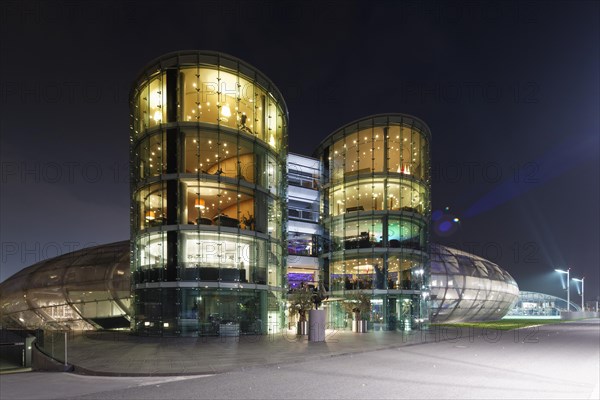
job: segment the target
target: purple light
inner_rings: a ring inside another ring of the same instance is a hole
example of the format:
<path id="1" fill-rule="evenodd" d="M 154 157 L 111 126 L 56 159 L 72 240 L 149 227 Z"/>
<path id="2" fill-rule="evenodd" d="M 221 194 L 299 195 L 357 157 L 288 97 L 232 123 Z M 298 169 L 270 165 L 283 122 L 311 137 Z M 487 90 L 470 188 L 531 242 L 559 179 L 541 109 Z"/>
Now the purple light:
<path id="1" fill-rule="evenodd" d="M 313 274 L 309 273 L 288 273 L 288 279 L 289 287 L 292 288 L 297 288 L 301 286 L 299 285 L 303 282 L 307 284 L 312 282 L 314 277 Z"/>
<path id="2" fill-rule="evenodd" d="M 439 230 L 442 232 L 447 232 L 452 228 L 452 224 L 448 221 L 443 221 L 439 226 Z"/>

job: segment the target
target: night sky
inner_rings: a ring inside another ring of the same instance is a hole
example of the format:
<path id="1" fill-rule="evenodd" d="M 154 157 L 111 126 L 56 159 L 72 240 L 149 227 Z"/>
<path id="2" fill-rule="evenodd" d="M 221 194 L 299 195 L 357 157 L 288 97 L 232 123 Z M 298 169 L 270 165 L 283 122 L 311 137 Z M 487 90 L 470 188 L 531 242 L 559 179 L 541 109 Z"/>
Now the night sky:
<path id="1" fill-rule="evenodd" d="M 145 64 L 164 53 L 187 49 L 215 50 L 233 55 L 260 69 L 280 88 L 289 108 L 289 151 L 311 156 L 318 143 L 337 128 L 356 119 L 376 113 L 398 112 L 416 115 L 432 128 L 432 204 L 437 221 L 432 224 L 431 240 L 478 254 L 499 264 L 513 275 L 522 290 L 533 290 L 566 297 L 555 269 L 571 267 L 571 277 L 585 276 L 586 300 L 599 296 L 599 181 L 600 6 L 598 2 L 430 2 L 231 2 L 99 2 L 3 1 L 0 6 L 1 134 L 1 280 L 40 260 L 80 248 L 129 238 L 128 130 L 129 124 L 128 94 L 131 84 Z M 440 222 L 457 217 L 460 222 L 447 231 L 440 230 Z M 581 302 L 573 282 L 571 299 Z"/>

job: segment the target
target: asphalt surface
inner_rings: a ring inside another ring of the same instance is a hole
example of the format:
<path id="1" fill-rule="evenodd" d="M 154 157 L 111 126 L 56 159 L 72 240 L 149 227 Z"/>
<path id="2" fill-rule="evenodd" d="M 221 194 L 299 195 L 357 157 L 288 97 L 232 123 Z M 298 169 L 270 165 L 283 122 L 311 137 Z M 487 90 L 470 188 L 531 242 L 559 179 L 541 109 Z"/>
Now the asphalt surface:
<path id="1" fill-rule="evenodd" d="M 299 398 L 324 399 L 471 398 L 553 398 L 566 399 L 571 398 L 598 399 L 600 370 L 600 319 L 543 326 L 515 331 L 472 331 L 468 330 L 457 331 L 446 334 L 443 341 L 439 336 L 426 338 L 422 344 L 355 353 L 293 363 L 285 363 L 241 368 L 236 371 L 204 376 L 156 377 L 109 377 L 87 376 L 64 373 L 25 373 L 0 376 L 0 399 L 63 399 L 68 398 L 101 399 L 291 399 Z M 375 340 L 377 332 L 362 336 L 369 340 Z"/>

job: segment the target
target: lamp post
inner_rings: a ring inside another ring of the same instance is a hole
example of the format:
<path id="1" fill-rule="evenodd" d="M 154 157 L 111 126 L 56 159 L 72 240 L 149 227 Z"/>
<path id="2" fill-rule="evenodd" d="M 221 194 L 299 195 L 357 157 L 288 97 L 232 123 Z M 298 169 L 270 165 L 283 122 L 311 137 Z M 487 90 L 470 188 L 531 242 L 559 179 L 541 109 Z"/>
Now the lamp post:
<path id="1" fill-rule="evenodd" d="M 570 269 L 569 267 L 566 271 L 559 269 L 555 269 L 556 272 L 563 274 L 567 274 L 566 287 L 567 285 L 566 291 L 567 289 L 567 312 L 570 311 Z"/>
<path id="2" fill-rule="evenodd" d="M 584 300 L 584 281 L 585 277 L 580 278 L 582 279 L 572 278 L 572 280 L 577 282 L 581 282 L 581 297 L 582 307 L 582 311 L 585 311 Z"/>

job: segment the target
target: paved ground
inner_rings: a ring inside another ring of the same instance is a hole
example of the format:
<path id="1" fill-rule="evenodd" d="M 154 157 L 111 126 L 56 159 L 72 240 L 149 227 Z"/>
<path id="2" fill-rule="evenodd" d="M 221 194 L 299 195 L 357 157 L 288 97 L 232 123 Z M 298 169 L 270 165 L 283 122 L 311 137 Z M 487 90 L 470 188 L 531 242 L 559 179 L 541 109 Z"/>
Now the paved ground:
<path id="1" fill-rule="evenodd" d="M 347 331 L 327 331 L 326 342 L 316 343 L 309 343 L 306 336 L 296 336 L 293 331 L 269 336 L 255 336 L 195 338 L 158 338 L 138 337 L 125 334 L 94 333 L 69 339 L 68 352 L 68 363 L 75 365 L 76 372 L 124 376 L 141 375 L 178 375 L 223 373 L 250 367 L 317 360 L 321 358 L 421 343 L 428 340 L 432 341 L 436 334 L 440 339 L 453 336 L 457 333 L 442 331 L 435 334 L 426 334 L 420 331 L 413 331 L 408 334 L 382 331 L 358 334 Z M 46 345 L 46 349 L 53 348 L 58 358 L 63 359 L 63 336 L 56 338 L 54 346 Z"/>
<path id="2" fill-rule="evenodd" d="M 159 377 L 103 377 L 53 373 L 29 373 L 0 376 L 0 399 L 52 399 L 56 398 L 115 399 L 194 399 L 349 398 L 559 398 L 599 398 L 598 384 L 600 373 L 600 320 L 596 319 L 540 327 L 517 331 L 471 331 L 464 329 L 460 338 L 453 340 L 458 331 L 424 337 L 423 344 L 388 348 L 298 362 L 239 368 L 235 371 L 207 376 Z M 388 336 L 378 332 L 360 336 L 355 343 L 365 342 L 364 350 L 370 348 L 370 344 Z M 267 354 L 257 355 L 258 358 L 271 359 Z M 243 343 L 237 343 L 238 350 L 243 349 Z"/>

